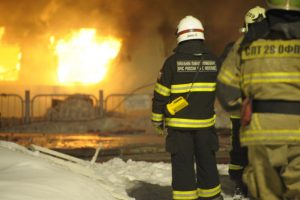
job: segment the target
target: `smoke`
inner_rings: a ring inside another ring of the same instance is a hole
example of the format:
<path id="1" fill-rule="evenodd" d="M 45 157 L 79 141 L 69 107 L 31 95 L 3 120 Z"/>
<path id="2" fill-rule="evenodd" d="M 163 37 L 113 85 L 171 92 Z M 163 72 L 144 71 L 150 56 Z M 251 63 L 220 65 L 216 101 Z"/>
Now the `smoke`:
<path id="1" fill-rule="evenodd" d="M 182 1 L 168 0 L 114 0 L 112 1 L 104 0 L 6 0 L 1 0 L 0 7 L 0 26 L 5 27 L 5 33 L 2 40 L 11 43 L 18 43 L 27 57 L 24 62 L 30 62 L 27 66 L 32 70 L 45 71 L 45 68 L 40 68 L 47 62 L 53 62 L 50 57 L 38 53 L 39 49 L 47 47 L 50 36 L 60 37 L 74 30 L 81 28 L 97 28 L 98 33 L 122 38 L 123 45 L 120 57 L 120 61 L 127 69 L 116 68 L 116 70 L 122 70 L 130 74 L 134 74 L 133 82 L 143 78 L 146 68 L 149 78 L 145 81 L 155 80 L 157 72 L 161 66 L 163 59 L 171 53 L 176 44 L 176 39 L 174 34 L 178 21 L 186 15 L 192 15 L 200 19 L 204 25 L 205 31 L 206 42 L 212 51 L 216 54 L 220 54 L 226 44 L 231 41 L 236 40 L 239 35 L 238 30 L 243 24 L 243 18 L 247 10 L 257 5 L 265 7 L 264 3 L 260 0 L 243 1 L 239 0 L 186 0 Z M 23 79 L 26 81 L 35 81 L 30 76 L 30 72 L 23 72 Z M 138 64 L 143 65 L 143 69 L 136 69 Z M 56 76 L 51 72 L 49 71 L 50 76 Z M 159 53 L 150 53 L 156 51 Z"/>
<path id="2" fill-rule="evenodd" d="M 0 6 L 0 14 L 1 12 L 0 24 L 7 28 L 6 40 L 21 42 L 30 39 L 34 40 L 49 34 L 60 34 L 68 31 L 72 29 L 80 28 L 84 26 L 89 27 L 97 27 L 99 31 L 105 34 L 113 34 L 124 38 L 128 45 L 133 45 L 138 44 L 139 40 L 144 38 L 139 34 L 146 30 L 153 32 L 159 32 L 164 40 L 174 40 L 174 31 L 179 20 L 186 15 L 193 15 L 202 21 L 206 29 L 207 38 L 213 45 L 213 50 L 219 51 L 219 47 L 215 44 L 214 40 L 218 41 L 227 40 L 227 38 L 234 39 L 229 35 L 237 36 L 237 28 L 242 25 L 243 17 L 247 10 L 256 5 L 264 6 L 262 1 L 257 0 L 251 1 L 229 0 L 225 1 L 219 0 L 187 0 L 183 1 L 165 0 L 129 0 L 131 1 L 119 0 L 110 1 L 104 0 L 22 0 L 2 0 Z M 165 48 L 169 49 L 170 45 Z M 167 44 L 171 42 L 166 41 Z"/>

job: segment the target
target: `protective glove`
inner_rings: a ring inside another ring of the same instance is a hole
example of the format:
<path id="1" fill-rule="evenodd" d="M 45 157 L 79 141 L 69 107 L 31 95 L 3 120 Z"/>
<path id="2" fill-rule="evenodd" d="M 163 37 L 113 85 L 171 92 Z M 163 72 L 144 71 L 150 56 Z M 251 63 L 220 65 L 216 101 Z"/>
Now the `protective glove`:
<path id="1" fill-rule="evenodd" d="M 165 135 L 164 126 L 164 125 L 163 121 L 158 122 L 156 121 L 152 121 L 152 124 L 155 130 L 158 135 L 163 136 Z"/>

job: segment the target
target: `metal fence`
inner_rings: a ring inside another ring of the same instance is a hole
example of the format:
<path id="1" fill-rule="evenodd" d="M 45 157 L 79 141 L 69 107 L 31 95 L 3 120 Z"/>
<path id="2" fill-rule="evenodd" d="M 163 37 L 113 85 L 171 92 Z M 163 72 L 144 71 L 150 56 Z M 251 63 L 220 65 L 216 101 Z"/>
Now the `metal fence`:
<path id="1" fill-rule="evenodd" d="M 91 110 L 85 110 L 85 116 L 79 119 L 92 119 L 96 117 L 103 117 L 103 115 L 124 116 L 150 116 L 151 110 L 152 94 L 113 94 L 109 95 L 104 99 L 102 90 L 100 90 L 98 99 L 96 96 L 87 94 L 40 94 L 30 97 L 30 91 L 25 91 L 25 96 L 23 99 L 20 95 L 14 94 L 0 94 L 0 127 L 4 127 L 33 122 L 38 121 L 66 120 L 73 121 L 72 111 L 76 116 L 76 120 L 80 115 L 80 110 L 85 109 L 81 104 L 74 105 L 74 103 L 67 108 L 59 105 L 71 103 L 68 100 L 72 99 L 72 97 L 79 97 L 89 103 L 91 107 Z M 74 109 L 78 112 L 74 113 Z"/>
<path id="2" fill-rule="evenodd" d="M 40 95 L 36 95 L 31 99 L 30 108 L 31 106 L 31 111 L 30 115 L 31 121 L 39 121 L 50 120 L 47 117 L 52 110 L 58 107 L 58 105 L 77 95 L 80 98 L 84 98 L 88 101 L 90 101 L 91 105 L 96 109 L 94 110 L 99 110 L 99 101 L 95 96 L 87 94 L 38 94 Z M 79 107 L 75 109 L 82 109 Z"/>
<path id="3" fill-rule="evenodd" d="M 87 94 L 39 94 L 30 99 L 30 91 L 25 91 L 25 98 L 23 98 L 19 95 L 15 94 L 10 94 L 0 93 L 0 128 L 8 127 L 12 127 L 16 125 L 26 124 L 39 121 L 71 121 L 86 120 L 84 121 L 92 120 L 106 116 L 127 117 L 141 117 L 140 119 L 151 116 L 151 107 L 153 94 L 142 94 L 138 93 L 122 94 L 110 94 L 104 100 L 103 91 L 100 90 L 98 99 L 96 96 Z M 229 115 L 224 111 L 218 103 L 215 105 L 217 117 L 217 127 L 230 127 Z M 90 103 L 88 108 L 82 104 L 69 104 L 68 99 L 77 95 L 84 98 Z M 59 106 L 59 104 L 66 105 L 65 106 Z"/>
<path id="4" fill-rule="evenodd" d="M 16 94 L 11 94 L 1 93 L 0 96 L 0 127 L 8 126 L 12 126 L 18 124 L 22 124 L 24 121 L 24 101 L 22 97 Z"/>
<path id="5" fill-rule="evenodd" d="M 106 97 L 104 105 L 106 114 L 109 115 L 130 116 L 145 116 L 150 114 L 151 110 L 152 94 L 112 94 Z"/>

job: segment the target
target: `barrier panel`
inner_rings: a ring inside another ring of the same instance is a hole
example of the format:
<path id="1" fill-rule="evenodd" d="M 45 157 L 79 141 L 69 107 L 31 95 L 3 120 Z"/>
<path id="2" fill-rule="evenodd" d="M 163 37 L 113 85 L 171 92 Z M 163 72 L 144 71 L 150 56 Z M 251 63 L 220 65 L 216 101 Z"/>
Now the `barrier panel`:
<path id="1" fill-rule="evenodd" d="M 30 98 L 30 91 L 25 91 L 25 101 L 20 95 L 14 94 L 0 94 L 0 128 L 12 125 L 28 123 L 40 121 L 67 121 L 90 120 L 101 117 L 104 115 L 122 116 L 131 117 L 147 117 L 151 115 L 152 94 L 112 94 L 108 96 L 103 101 L 103 91 L 100 91 L 98 100 L 94 95 L 84 94 L 39 94 Z"/>
<path id="2" fill-rule="evenodd" d="M 88 120 L 95 117 L 99 116 L 99 103 L 96 97 L 92 95 L 84 94 L 40 94 L 33 97 L 31 101 L 31 121 L 61 121 L 84 120 Z"/>
<path id="3" fill-rule="evenodd" d="M 0 93 L 0 127 L 5 127 L 23 124 L 24 120 L 24 101 L 22 97 L 16 94 L 12 94 Z"/>
<path id="4" fill-rule="evenodd" d="M 107 115 L 129 116 L 146 116 L 150 115 L 151 111 L 152 99 L 152 94 L 110 94 L 105 100 L 105 110 Z"/>

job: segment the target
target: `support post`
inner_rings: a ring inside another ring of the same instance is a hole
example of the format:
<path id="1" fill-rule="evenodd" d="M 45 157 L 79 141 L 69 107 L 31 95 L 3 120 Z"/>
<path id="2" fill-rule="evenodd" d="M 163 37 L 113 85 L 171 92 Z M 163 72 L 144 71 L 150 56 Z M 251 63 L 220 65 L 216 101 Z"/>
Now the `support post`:
<path id="1" fill-rule="evenodd" d="M 99 115 L 102 117 L 104 114 L 104 97 L 103 90 L 99 90 Z"/>
<path id="2" fill-rule="evenodd" d="M 30 122 L 30 92 L 31 91 L 27 90 L 25 92 L 25 111 L 24 122 L 25 124 L 29 124 Z"/>

